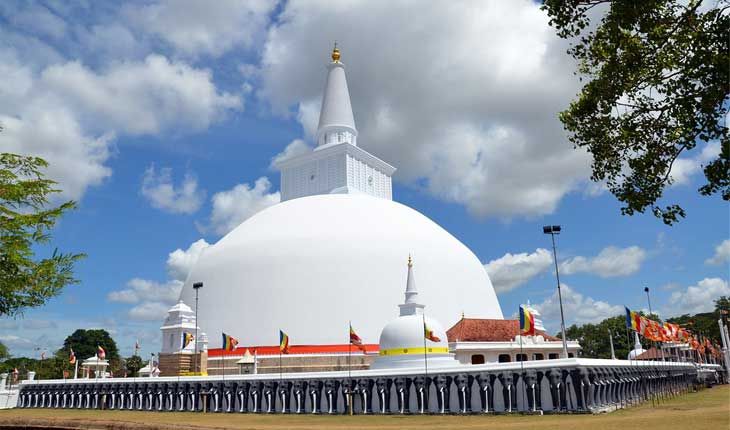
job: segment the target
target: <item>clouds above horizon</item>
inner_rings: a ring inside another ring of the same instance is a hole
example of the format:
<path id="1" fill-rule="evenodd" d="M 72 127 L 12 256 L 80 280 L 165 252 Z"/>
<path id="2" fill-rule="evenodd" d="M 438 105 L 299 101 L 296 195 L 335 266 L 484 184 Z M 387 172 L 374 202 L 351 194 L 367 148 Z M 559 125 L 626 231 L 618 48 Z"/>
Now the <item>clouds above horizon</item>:
<path id="1" fill-rule="evenodd" d="M 83 13 L 99 12 L 97 19 L 115 21 L 106 25 L 83 24 L 74 20 L 79 16 L 81 5 L 31 5 L 10 2 L 0 7 L 0 18 L 5 18 L 8 25 L 0 27 L 0 69 L 3 79 L 0 83 L 0 123 L 4 129 L 0 136 L 0 146 L 5 151 L 43 157 L 50 163 L 47 175 L 58 182 L 62 191 L 61 198 L 82 199 L 87 189 L 101 184 L 113 173 L 108 163 L 118 150 L 117 144 L 121 136 L 139 136 L 200 131 L 225 118 L 229 111 L 243 109 L 242 95 L 219 90 L 214 80 L 212 71 L 170 56 L 141 41 L 146 37 L 142 30 L 132 34 L 122 16 L 101 6 L 91 5 Z M 266 6 L 238 5 L 262 14 L 266 22 Z M 221 4 L 206 9 L 234 8 L 234 4 Z M 231 46 L 244 42 L 233 38 Z"/>
<path id="2" fill-rule="evenodd" d="M 565 55 L 566 43 L 556 37 L 539 5 L 527 0 L 510 2 L 440 3 L 413 14 L 409 5 L 362 2 L 335 5 L 321 1 L 291 1 L 286 4 L 279 21 L 270 27 L 260 68 L 261 87 L 256 94 L 271 103 L 275 112 L 298 118 L 310 138 L 316 125 L 328 53 L 322 49 L 337 40 L 343 55 L 361 146 L 398 167 L 395 178 L 441 199 L 463 205 L 474 215 L 504 217 L 544 215 L 553 212 L 562 198 L 588 178 L 589 164 L 587 155 L 568 144 L 556 115 L 579 88 L 571 60 Z M 377 23 L 378 33 L 368 31 Z"/>
<path id="3" fill-rule="evenodd" d="M 271 193 L 271 183 L 267 177 L 259 177 L 252 186 L 247 183 L 238 184 L 229 190 L 217 192 L 211 197 L 212 211 L 207 225 L 201 225 L 200 229 L 204 231 L 212 230 L 215 234 L 222 236 L 228 233 L 244 221 L 258 212 L 279 202 L 281 194 L 277 191 Z"/>
<path id="4" fill-rule="evenodd" d="M 721 296 L 730 296 L 730 287 L 727 280 L 720 278 L 704 278 L 695 285 L 690 286 L 682 291 L 675 291 L 670 295 L 668 307 L 663 311 L 668 317 L 705 312 L 709 312 L 715 309 L 714 301 Z"/>
<path id="5" fill-rule="evenodd" d="M 510 291 L 524 284 L 533 278 L 549 269 L 552 265 L 553 261 L 552 255 L 548 250 L 541 248 L 537 248 L 534 253 L 523 253 L 513 254 L 509 253 L 484 265 L 497 294 Z"/>
<path id="6" fill-rule="evenodd" d="M 718 265 L 727 264 L 730 260 L 730 239 L 726 239 L 715 247 L 715 252 L 713 256 L 705 261 L 705 264 L 712 265 Z"/>
<path id="7" fill-rule="evenodd" d="M 594 257 L 589 257 L 577 256 L 566 260 L 560 263 L 560 273 L 567 275 L 579 273 L 591 273 L 606 278 L 632 275 L 640 270 L 642 264 L 647 256 L 647 252 L 639 246 L 632 246 L 624 248 L 620 248 L 613 246 L 608 246 L 602 250 Z"/>
<path id="8" fill-rule="evenodd" d="M 561 284 L 561 289 L 566 328 L 572 324 L 582 324 L 599 322 L 606 318 L 621 315 L 624 311 L 624 307 L 620 305 L 613 305 L 605 301 L 597 300 L 576 291 L 571 287 L 565 284 Z M 533 305 L 541 314 L 544 323 L 552 333 L 556 332 L 560 327 L 560 304 L 557 289 L 552 294 L 542 302 Z"/>
<path id="9" fill-rule="evenodd" d="M 191 214 L 197 211 L 203 203 L 205 196 L 205 191 L 198 188 L 198 183 L 196 178 L 190 173 L 186 173 L 182 182 L 179 187 L 175 186 L 172 179 L 172 168 L 161 168 L 158 173 L 152 164 L 144 173 L 142 182 L 141 191 L 142 195 L 150 202 L 153 207 L 172 213 Z"/>

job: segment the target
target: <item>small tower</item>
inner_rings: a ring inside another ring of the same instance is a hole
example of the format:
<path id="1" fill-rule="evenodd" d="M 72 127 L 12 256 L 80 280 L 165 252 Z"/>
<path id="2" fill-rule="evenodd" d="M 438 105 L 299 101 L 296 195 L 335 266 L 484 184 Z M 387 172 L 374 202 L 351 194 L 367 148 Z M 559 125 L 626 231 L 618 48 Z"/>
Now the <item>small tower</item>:
<path id="1" fill-rule="evenodd" d="M 195 312 L 181 300 L 168 310 L 168 314 L 161 328 L 162 336 L 162 346 L 159 356 L 159 370 L 161 376 L 174 376 L 196 371 L 193 367 L 197 365 L 198 369 L 204 369 L 207 362 L 207 348 L 200 347 L 204 334 L 199 337 L 198 347 L 201 352 L 198 357 L 194 357 L 195 342 L 194 338 L 184 347 L 184 332 L 194 336 L 197 330 L 195 318 Z"/>
<path id="2" fill-rule="evenodd" d="M 358 133 L 354 119 L 344 65 L 340 60 L 341 54 L 336 45 L 331 55 L 332 61 L 327 65 L 328 72 L 322 102 L 318 127 L 315 137 L 317 147 L 312 151 L 280 162 L 276 165 L 281 171 L 281 201 L 314 195 L 329 194 L 364 194 L 392 200 L 392 176 L 396 169 L 392 166 L 357 146 Z"/>
<path id="3" fill-rule="evenodd" d="M 185 304 L 181 299 L 178 303 L 168 310 L 168 313 L 163 325 L 160 329 L 162 333 L 162 345 L 161 352 L 167 354 L 192 354 L 194 351 L 194 341 L 183 347 L 183 333 L 188 333 L 194 336 L 197 329 L 195 322 L 195 315 L 191 308 Z"/>
<path id="4" fill-rule="evenodd" d="M 413 259 L 409 254 L 408 261 L 408 267 L 406 289 L 404 294 L 405 298 L 404 303 L 399 305 L 400 311 L 400 316 L 415 315 L 419 315 L 423 314 L 424 305 L 418 303 L 418 292 L 416 288 L 414 275 L 413 272 Z"/>

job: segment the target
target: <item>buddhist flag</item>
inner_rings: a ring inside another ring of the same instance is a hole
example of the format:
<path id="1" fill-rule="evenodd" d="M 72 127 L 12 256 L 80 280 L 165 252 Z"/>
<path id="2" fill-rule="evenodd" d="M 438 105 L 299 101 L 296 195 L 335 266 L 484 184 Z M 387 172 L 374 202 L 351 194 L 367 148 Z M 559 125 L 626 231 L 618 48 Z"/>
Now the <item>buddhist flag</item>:
<path id="1" fill-rule="evenodd" d="M 182 349 L 184 349 L 194 340 L 194 336 L 190 333 L 186 332 L 182 332 Z"/>
<path id="2" fill-rule="evenodd" d="M 519 321 L 520 325 L 520 335 L 535 335 L 535 323 L 533 314 L 527 309 L 520 305 Z"/>
<path id="3" fill-rule="evenodd" d="M 102 360 L 105 359 L 106 354 L 105 350 L 101 346 L 97 346 L 97 357 Z"/>
<path id="4" fill-rule="evenodd" d="M 70 348 L 69 361 L 70 364 L 74 365 L 76 362 L 76 357 L 74 352 L 72 348 Z"/>
<path id="5" fill-rule="evenodd" d="M 361 351 L 365 352 L 365 348 L 362 342 L 362 340 L 356 333 L 352 327 L 351 323 L 349 329 L 349 334 L 350 344 L 357 346 Z"/>
<path id="6" fill-rule="evenodd" d="M 289 340 L 289 336 L 281 330 L 280 331 L 280 342 L 279 346 L 280 350 L 280 353 L 287 354 L 289 353 L 289 346 L 290 348 Z"/>
<path id="7" fill-rule="evenodd" d="M 424 320 L 423 326 L 424 326 L 424 338 L 433 342 L 440 342 L 441 340 L 440 338 L 436 336 L 433 330 L 428 327 Z"/>
<path id="8" fill-rule="evenodd" d="M 238 343 L 238 340 L 224 333 L 222 333 L 222 348 L 226 351 L 234 351 Z"/>

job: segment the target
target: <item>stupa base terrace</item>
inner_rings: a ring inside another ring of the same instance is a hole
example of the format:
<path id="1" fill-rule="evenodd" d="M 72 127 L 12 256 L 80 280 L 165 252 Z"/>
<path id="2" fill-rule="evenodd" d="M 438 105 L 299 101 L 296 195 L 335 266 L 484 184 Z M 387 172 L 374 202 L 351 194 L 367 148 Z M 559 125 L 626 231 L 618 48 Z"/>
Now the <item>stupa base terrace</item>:
<path id="1" fill-rule="evenodd" d="M 652 362 L 571 358 L 517 363 L 494 363 L 479 365 L 462 365 L 434 368 L 389 369 L 337 372 L 181 377 L 84 379 L 24 381 L 20 384 L 17 408 L 57 408 L 234 413 L 277 413 L 343 414 L 350 413 L 349 399 L 352 399 L 352 412 L 356 414 L 404 414 L 553 413 L 599 412 L 628 406 L 660 396 L 674 396 L 703 385 L 724 382 L 720 366 L 701 366 L 685 362 Z"/>

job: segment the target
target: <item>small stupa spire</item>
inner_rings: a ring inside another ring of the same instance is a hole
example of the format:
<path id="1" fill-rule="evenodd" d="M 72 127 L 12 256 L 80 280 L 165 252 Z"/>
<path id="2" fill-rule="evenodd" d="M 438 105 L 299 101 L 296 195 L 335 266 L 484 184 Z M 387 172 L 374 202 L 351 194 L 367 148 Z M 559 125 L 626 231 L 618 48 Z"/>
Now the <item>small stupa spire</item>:
<path id="1" fill-rule="evenodd" d="M 418 303 L 418 293 L 415 282 L 415 278 L 413 272 L 413 258 L 409 254 L 407 266 L 408 268 L 404 303 L 400 305 L 400 316 L 409 315 L 422 314 L 424 306 Z"/>
<path id="2" fill-rule="evenodd" d="M 637 332 L 634 332 L 635 336 L 635 342 L 634 349 L 637 350 L 637 351 L 642 349 L 642 346 Z"/>

